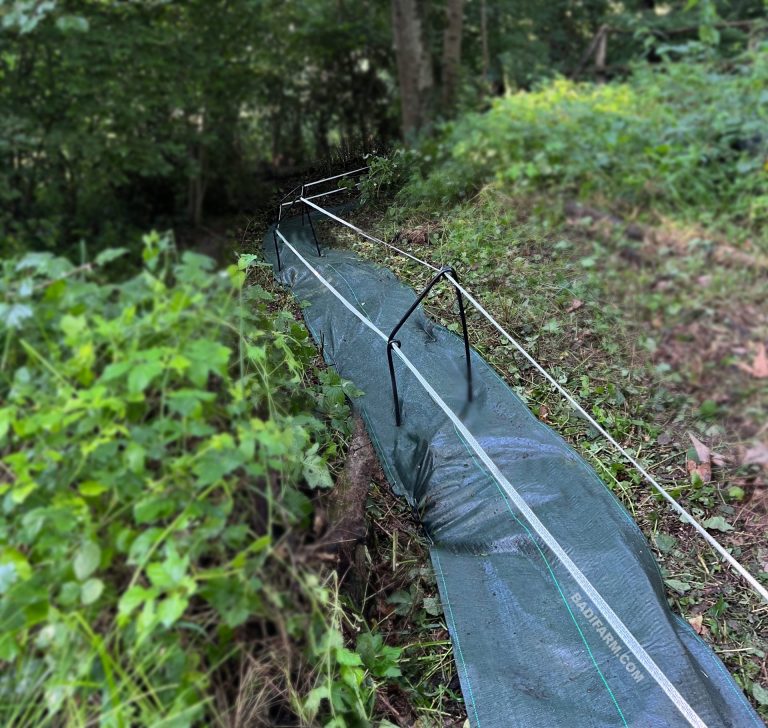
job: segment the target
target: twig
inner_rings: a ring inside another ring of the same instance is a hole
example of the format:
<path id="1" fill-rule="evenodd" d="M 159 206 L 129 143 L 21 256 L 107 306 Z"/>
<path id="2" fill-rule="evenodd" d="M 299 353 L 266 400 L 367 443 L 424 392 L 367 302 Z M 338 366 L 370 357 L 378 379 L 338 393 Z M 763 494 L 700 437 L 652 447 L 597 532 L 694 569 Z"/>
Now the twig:
<path id="1" fill-rule="evenodd" d="M 41 283 L 33 287 L 33 291 L 41 290 L 57 282 L 82 272 L 90 272 L 96 267 L 94 263 L 86 263 L 71 270 L 59 277 Z"/>

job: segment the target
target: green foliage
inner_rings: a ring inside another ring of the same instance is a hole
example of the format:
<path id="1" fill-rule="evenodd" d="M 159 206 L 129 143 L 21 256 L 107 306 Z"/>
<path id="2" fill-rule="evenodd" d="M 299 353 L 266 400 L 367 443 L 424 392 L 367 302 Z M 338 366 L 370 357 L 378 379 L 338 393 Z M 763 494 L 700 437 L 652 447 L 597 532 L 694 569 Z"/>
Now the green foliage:
<path id="1" fill-rule="evenodd" d="M 715 217 L 757 225 L 768 218 L 768 175 L 765 167 L 767 142 L 763 134 L 768 116 L 765 87 L 768 71 L 765 53 L 757 53 L 726 73 L 709 64 L 666 63 L 659 70 L 642 65 L 626 82 L 597 85 L 555 80 L 532 92 L 521 92 L 497 101 L 486 114 L 470 114 L 444 128 L 440 142 L 426 144 L 422 154 L 437 157 L 426 165 L 426 179 L 417 176 L 403 191 L 403 198 L 420 199 L 431 206 L 472 194 L 486 183 L 495 182 L 502 190 L 563 190 L 582 197 L 605 196 L 627 208 L 646 206 L 711 220 Z"/>
<path id="2" fill-rule="evenodd" d="M 4 342 L 0 370 L 0 499 L 0 659 L 5 665 L 0 685 L 0 723 L 18 726 L 98 723 L 106 726 L 211 724 L 211 695 L 217 672 L 245 648 L 237 634 L 248 624 L 280 621 L 319 672 L 320 687 L 329 679 L 332 706 L 322 709 L 341 725 L 361 725 L 372 709 L 372 685 L 359 656 L 348 651 L 328 617 L 330 596 L 318 581 L 287 567 L 274 541 L 306 528 L 312 511 L 312 489 L 332 486 L 328 465 L 349 425 L 344 381 L 313 369 L 316 352 L 304 327 L 287 311 L 273 312 L 272 295 L 258 286 L 243 287 L 251 260 L 217 274 L 210 259 L 187 251 L 178 258 L 168 236 L 153 234 L 144 237 L 143 270 L 121 283 L 99 282 L 107 265 L 116 265 L 122 251 L 104 251 L 95 265 L 78 267 L 47 252 L 4 261 L 0 270 L 0 341 Z M 392 655 L 376 644 L 367 648 L 375 675 Z M 334 640 L 335 663 L 325 666 L 326 648 L 327 640 Z"/>
<path id="3" fill-rule="evenodd" d="M 389 156 L 374 155 L 366 159 L 369 169 L 367 174 L 360 181 L 361 204 L 379 199 L 382 194 L 391 193 L 404 185 L 407 180 L 410 153 L 402 149 L 398 149 Z"/>
<path id="4" fill-rule="evenodd" d="M 616 11 L 607 0 L 587 0 L 577 3 L 550 2 L 544 3 L 533 0 L 506 0 L 502 3 L 486 0 L 486 17 L 490 62 L 488 74 L 491 79 L 513 88 L 525 86 L 558 72 L 567 73 L 574 69 L 593 36 L 602 23 L 616 20 Z M 468 3 L 468 61 L 479 72 L 481 62 L 480 3 Z M 630 13 L 638 3 L 629 1 L 626 5 Z"/>
<path id="5" fill-rule="evenodd" d="M 136 0 L 129 3 L 93 2 L 89 0 L 8 0 L 0 4 L 0 239 L 6 253 L 32 248 L 67 252 L 82 238 L 101 248 L 149 227 L 186 217 L 197 224 L 206 205 L 218 211 L 253 202 L 255 175 L 269 165 L 305 163 L 304 157 L 326 157 L 339 143 L 368 144 L 371 136 L 393 134 L 391 92 L 384 82 L 390 62 L 387 8 L 367 0 L 342 9 L 327 3 L 192 0 L 182 3 Z"/>
<path id="6" fill-rule="evenodd" d="M 380 634 L 364 633 L 358 637 L 356 649 L 360 656 L 363 663 L 375 677 L 398 677 L 401 673 L 398 663 L 402 649 L 388 646 L 383 643 L 383 639 Z"/>
<path id="7" fill-rule="evenodd" d="M 397 134 L 397 94 L 389 1 L 361 0 L 357 3 L 286 0 L 216 0 L 104 2 L 89 0 L 5 0 L 0 5 L 0 236 L 5 254 L 44 248 L 68 254 L 83 238 L 99 249 L 138 235 L 136 231 L 185 219 L 199 225 L 204 212 L 250 207 L 265 194 L 260 182 L 272 168 L 306 164 L 308 159 L 342 158 L 388 144 Z M 630 61 L 653 52 L 675 57 L 699 37 L 713 55 L 726 47 L 743 50 L 749 37 L 742 26 L 720 28 L 719 19 L 758 19 L 766 14 L 760 0 L 740 0 L 729 3 L 701 0 L 689 11 L 681 0 L 658 14 L 651 3 L 586 0 L 578 3 L 488 0 L 485 4 L 488 58 L 483 58 L 481 3 L 465 3 L 462 63 L 464 107 L 478 108 L 492 85 L 496 90 L 526 87 L 559 73 L 573 74 L 596 31 L 606 23 L 622 31 L 609 42 L 609 64 L 624 70 Z M 442 49 L 446 6 L 434 2 L 428 11 L 429 47 L 437 69 Z"/>
<path id="8" fill-rule="evenodd" d="M 580 72 L 582 77 L 592 77 L 594 58 L 584 59 L 585 52 L 601 26 L 606 25 L 610 28 L 606 50 L 607 73 L 612 77 L 625 75 L 628 63 L 658 54 L 658 46 L 673 44 L 682 47 L 699 40 L 715 55 L 731 56 L 746 49 L 750 39 L 749 28 L 743 25 L 723 25 L 722 21 L 758 21 L 766 16 L 763 0 L 676 0 L 664 3 L 645 0 L 630 0 L 620 3 L 611 3 L 604 0 L 586 0 L 576 3 L 527 0 L 486 1 L 482 3 L 465 3 L 463 65 L 468 86 L 490 85 L 498 90 L 525 88 L 559 74 L 567 76 Z M 430 24 L 439 30 L 443 21 L 444 7 L 433 3 Z M 486 13 L 487 68 L 484 63 L 482 49 L 482 8 Z M 437 32 L 433 36 L 433 48 L 437 52 L 440 40 Z"/>

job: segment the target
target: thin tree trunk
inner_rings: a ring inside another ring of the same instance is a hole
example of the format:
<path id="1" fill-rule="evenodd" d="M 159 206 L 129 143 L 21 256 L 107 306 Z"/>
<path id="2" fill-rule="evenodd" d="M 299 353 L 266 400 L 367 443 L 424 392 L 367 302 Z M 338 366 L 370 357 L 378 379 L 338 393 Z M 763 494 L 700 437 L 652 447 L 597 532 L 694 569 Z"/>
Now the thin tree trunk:
<path id="1" fill-rule="evenodd" d="M 603 83 L 606 78 L 605 74 L 607 51 L 607 42 L 608 32 L 606 28 L 600 37 L 600 40 L 597 46 L 595 57 L 595 68 L 598 80 Z"/>
<path id="2" fill-rule="evenodd" d="M 188 189 L 187 210 L 188 218 L 193 225 L 197 227 L 202 223 L 203 215 L 203 208 L 207 176 L 207 158 L 204 137 L 205 130 L 208 125 L 208 113 L 204 106 L 198 113 L 193 115 L 190 120 L 198 138 L 191 142 L 189 149 L 189 155 L 196 172 L 188 179 Z"/>
<path id="3" fill-rule="evenodd" d="M 489 56 L 487 21 L 487 13 L 486 0 L 481 0 L 480 7 L 481 38 L 482 56 L 482 73 L 483 81 L 488 81 L 488 76 L 490 63 Z"/>
<path id="4" fill-rule="evenodd" d="M 206 178 L 207 158 L 206 151 L 201 141 L 192 153 L 193 158 L 197 161 L 198 169 L 197 174 L 189 179 L 188 196 L 188 216 L 191 223 L 196 227 L 201 225 L 203 220 L 203 208 L 205 195 L 207 184 Z"/>
<path id="5" fill-rule="evenodd" d="M 600 53 L 599 47 L 608 32 L 608 26 L 604 24 L 599 27 L 595 35 L 587 48 L 573 73 L 571 74 L 574 79 L 580 75 L 590 58 L 595 57 Z"/>
<path id="6" fill-rule="evenodd" d="M 463 0 L 447 0 L 446 10 L 447 20 L 443 43 L 443 60 L 442 64 L 443 74 L 442 100 L 444 109 L 449 112 L 454 108 L 457 94 L 461 56 L 463 17 Z"/>
<path id="7" fill-rule="evenodd" d="M 429 122 L 429 112 L 434 84 L 430 54 L 425 42 L 421 12 L 422 8 L 419 0 L 392 0 L 394 45 L 396 56 L 400 91 L 403 135 L 406 140 L 412 139 Z"/>

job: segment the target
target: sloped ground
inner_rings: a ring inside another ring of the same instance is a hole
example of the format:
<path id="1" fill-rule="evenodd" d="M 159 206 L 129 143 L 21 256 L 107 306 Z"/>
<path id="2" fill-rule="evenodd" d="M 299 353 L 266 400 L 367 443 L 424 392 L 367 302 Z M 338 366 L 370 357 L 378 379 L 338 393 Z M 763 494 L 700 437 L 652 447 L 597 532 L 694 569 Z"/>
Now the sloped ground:
<path id="1" fill-rule="evenodd" d="M 681 228 L 666 220 L 632 228 L 618 217 L 601 219 L 599 210 L 567 209 L 563 201 L 512 198 L 488 189 L 472 201 L 442 217 L 417 215 L 394 207 L 382 220 L 383 209 L 365 211 L 358 222 L 388 240 L 398 235 L 402 244 L 434 263 L 453 263 L 495 316 L 626 445 L 640 456 L 652 471 L 751 571 L 766 580 L 768 569 L 766 538 L 766 414 L 768 403 L 763 354 L 768 335 L 763 302 L 766 273 L 758 243 L 743 239 L 734 243 L 702 230 Z M 767 647 L 768 609 L 748 592 L 738 578 L 723 568 L 713 553 L 650 494 L 649 489 L 524 366 L 488 327 L 473 321 L 473 345 L 490 360 L 544 421 L 556 428 L 586 455 L 635 517 L 653 546 L 664 573 L 670 602 L 715 649 L 765 718 L 768 701 Z M 397 270 L 399 277 L 418 287 L 425 275 L 403 258 L 392 256 L 336 228 L 322 226 L 323 240 L 336 238 Z M 427 301 L 432 314 L 449 326 L 455 321 L 451 299 L 439 292 Z"/>

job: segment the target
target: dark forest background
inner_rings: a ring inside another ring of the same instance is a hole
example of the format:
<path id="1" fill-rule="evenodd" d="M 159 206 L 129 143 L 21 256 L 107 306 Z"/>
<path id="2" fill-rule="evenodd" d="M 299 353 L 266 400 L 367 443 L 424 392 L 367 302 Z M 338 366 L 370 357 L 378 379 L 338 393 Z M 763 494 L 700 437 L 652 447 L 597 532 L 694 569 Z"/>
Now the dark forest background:
<path id="1" fill-rule="evenodd" d="M 7 250 L 35 247 L 66 249 L 84 238 L 97 247 L 121 242 L 124 236 L 158 224 L 201 223 L 207 215 L 258 207 L 270 195 L 274 182 L 317 165 L 382 150 L 404 137 L 408 140 L 465 110 L 482 109 L 488 97 L 532 86 L 549 77 L 609 78 L 628 73 L 632 62 L 654 61 L 691 41 L 716 42 L 717 53 L 727 55 L 747 46 L 754 20 L 765 16 L 761 0 L 678 2 L 584 0 L 541 3 L 529 0 L 421 2 L 417 0 L 300 0 L 134 0 L 114 3 L 95 0 L 5 0 L 0 6 L 0 239 Z"/>

